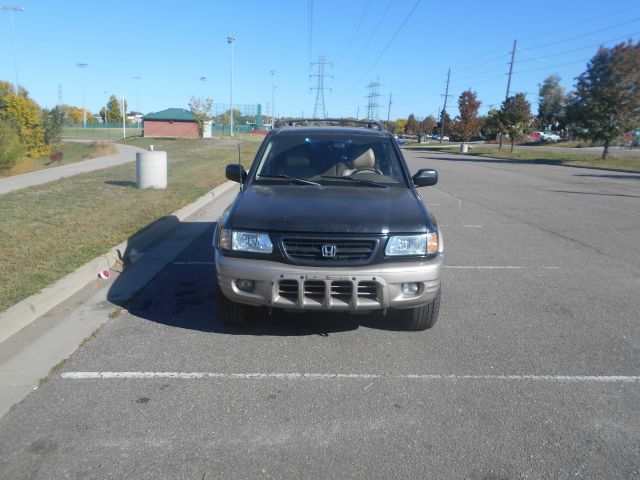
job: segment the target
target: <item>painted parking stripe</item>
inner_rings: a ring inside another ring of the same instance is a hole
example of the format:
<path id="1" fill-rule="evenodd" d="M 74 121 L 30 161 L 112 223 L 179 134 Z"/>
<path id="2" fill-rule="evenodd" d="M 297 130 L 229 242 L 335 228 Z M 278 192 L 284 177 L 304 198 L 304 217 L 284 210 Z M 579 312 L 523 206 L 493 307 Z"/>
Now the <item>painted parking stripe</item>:
<path id="1" fill-rule="evenodd" d="M 396 374 L 338 373 L 232 373 L 206 372 L 134 372 L 96 371 L 92 372 L 65 372 L 61 374 L 62 379 L 79 380 L 118 379 L 230 379 L 253 380 L 269 379 L 292 380 L 306 379 L 313 380 L 349 379 L 360 380 L 378 379 L 389 380 L 398 379 L 424 381 L 438 380 L 453 381 L 510 381 L 533 382 L 570 383 L 640 383 L 640 376 L 620 375 L 603 376 L 593 375 L 465 375 L 443 374 Z"/>

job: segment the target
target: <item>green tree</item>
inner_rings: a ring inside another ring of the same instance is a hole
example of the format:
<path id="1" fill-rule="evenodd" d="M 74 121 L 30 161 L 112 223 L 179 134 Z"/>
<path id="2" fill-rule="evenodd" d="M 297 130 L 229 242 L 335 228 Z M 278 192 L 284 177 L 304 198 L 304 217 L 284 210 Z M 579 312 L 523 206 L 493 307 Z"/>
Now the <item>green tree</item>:
<path id="1" fill-rule="evenodd" d="M 491 140 L 495 140 L 500 132 L 500 125 L 498 119 L 498 110 L 494 109 L 488 111 L 487 115 L 481 118 L 482 122 L 482 126 L 480 132 L 483 136 Z"/>
<path id="2" fill-rule="evenodd" d="M 463 91 L 458 100 L 459 114 L 456 118 L 453 129 L 462 142 L 468 142 L 473 137 L 478 134 L 482 125 L 482 120 L 478 116 L 478 111 L 482 102 L 477 100 L 477 93 L 469 89 L 470 90 Z"/>
<path id="3" fill-rule="evenodd" d="M 122 112 L 123 112 L 122 103 L 115 95 L 111 95 L 109 100 L 107 104 L 106 116 L 107 122 L 112 123 L 122 123 L 123 119 Z M 127 109 L 127 103 L 125 100 L 124 107 L 125 113 Z"/>
<path id="4" fill-rule="evenodd" d="M 211 120 L 211 111 L 213 103 L 213 100 L 209 98 L 202 99 L 192 96 L 189 104 L 189 108 L 196 121 L 199 137 L 202 138 L 204 129 L 204 123 Z M 234 116 L 235 118 L 235 111 Z"/>
<path id="5" fill-rule="evenodd" d="M 524 93 L 516 93 L 516 95 L 509 97 L 504 101 L 498 114 L 498 121 L 501 128 L 501 132 L 509 134 L 511 141 L 511 151 L 513 151 L 515 140 L 523 137 L 525 131 L 529 126 L 531 119 L 530 103 L 527 101 Z"/>
<path id="6" fill-rule="evenodd" d="M 545 79 L 539 90 L 539 96 L 538 119 L 542 130 L 549 128 L 555 131 L 564 128 L 565 120 L 565 115 L 566 97 L 564 92 L 564 88 L 560 85 L 560 77 L 554 74 Z"/>
<path id="7" fill-rule="evenodd" d="M 440 119 L 437 123 L 437 129 L 438 135 L 446 136 L 450 135 L 451 130 L 452 120 L 450 116 L 444 109 L 441 113 Z M 444 129 L 442 129 L 442 123 L 444 119 Z"/>
<path id="8" fill-rule="evenodd" d="M 0 118 L 0 170 L 12 168 L 25 153 L 25 149 L 21 141 L 16 126 L 8 119 L 4 118 Z"/>
<path id="9" fill-rule="evenodd" d="M 578 137 L 595 141 L 604 141 L 602 160 L 608 157 L 609 144 L 621 134 L 637 125 L 640 115 L 640 42 L 636 44 L 629 42 L 620 44 L 610 49 L 601 47 L 587 66 L 587 70 L 578 77 L 575 91 L 571 97 L 567 109 L 567 117 Z"/>
<path id="10" fill-rule="evenodd" d="M 44 135 L 45 141 L 48 145 L 59 144 L 61 140 L 62 129 L 65 119 L 65 112 L 62 106 L 59 105 L 50 110 L 44 109 L 43 112 L 43 119 Z"/>
<path id="11" fill-rule="evenodd" d="M 406 129 L 407 120 L 405 119 L 398 119 L 395 121 L 396 127 L 396 131 L 393 133 L 404 133 Z"/>

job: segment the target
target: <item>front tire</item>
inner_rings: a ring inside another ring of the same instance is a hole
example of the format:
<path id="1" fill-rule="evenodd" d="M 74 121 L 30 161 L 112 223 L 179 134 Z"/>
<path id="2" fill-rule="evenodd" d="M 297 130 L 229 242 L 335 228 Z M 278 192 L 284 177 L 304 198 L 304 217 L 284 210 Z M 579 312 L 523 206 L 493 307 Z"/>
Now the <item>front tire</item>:
<path id="1" fill-rule="evenodd" d="M 412 308 L 397 310 L 396 314 L 401 323 L 409 330 L 414 331 L 420 331 L 430 329 L 436 323 L 439 313 L 441 296 L 441 292 L 439 291 L 431 303 Z"/>
<path id="2" fill-rule="evenodd" d="M 217 313 L 218 317 L 225 325 L 234 326 L 242 325 L 248 322 L 252 308 L 250 306 L 244 305 L 230 300 L 222 294 L 222 292 L 218 291 L 217 296 Z"/>

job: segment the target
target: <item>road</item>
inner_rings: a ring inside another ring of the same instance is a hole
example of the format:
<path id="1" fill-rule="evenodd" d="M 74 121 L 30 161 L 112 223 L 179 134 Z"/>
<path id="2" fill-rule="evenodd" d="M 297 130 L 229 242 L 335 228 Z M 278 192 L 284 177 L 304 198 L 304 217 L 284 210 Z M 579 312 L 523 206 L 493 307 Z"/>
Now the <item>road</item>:
<path id="1" fill-rule="evenodd" d="M 216 319 L 210 245 L 212 226 L 149 284 L 122 314 L 111 320 L 45 383 L 0 421 L 0 478 L 170 478 L 174 479 L 315 478 L 453 478 L 457 479 L 640 478 L 640 180 L 638 175 L 544 165 L 519 164 L 430 152 L 406 152 L 412 168 L 435 167 L 441 175 L 439 185 L 420 190 L 426 204 L 435 212 L 444 231 L 446 259 L 441 317 L 432 331 L 403 332 L 379 315 L 261 315 L 248 326 L 229 330 Z"/>

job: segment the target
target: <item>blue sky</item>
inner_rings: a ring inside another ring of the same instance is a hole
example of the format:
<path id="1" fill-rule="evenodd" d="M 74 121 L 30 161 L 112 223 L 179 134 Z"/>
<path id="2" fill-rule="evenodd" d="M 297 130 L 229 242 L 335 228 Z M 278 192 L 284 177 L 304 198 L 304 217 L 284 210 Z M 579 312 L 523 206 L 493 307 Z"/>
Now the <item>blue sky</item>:
<path id="1" fill-rule="evenodd" d="M 312 115 L 315 103 L 316 72 L 319 55 L 326 56 L 325 105 L 328 116 L 365 116 L 369 83 L 379 82 L 379 116 L 386 120 L 389 98 L 392 94 L 391 119 L 436 114 L 442 107 L 447 71 L 451 67 L 449 113 L 455 117 L 457 96 L 469 86 L 477 92 L 484 112 L 504 100 L 510 54 L 514 39 L 518 41 L 511 92 L 526 92 L 536 112 L 538 85 L 549 75 L 557 72 L 568 90 L 601 44 L 608 47 L 630 38 L 640 39 L 640 2 L 613 0 L 606 2 L 589 0 L 553 2 L 392 0 L 172 1 L 68 1 L 4 0 L 3 5 L 21 5 L 26 11 L 14 15 L 19 80 L 41 106 L 51 107 L 57 104 L 60 84 L 64 103 L 81 106 L 83 77 L 86 108 L 96 113 L 111 94 L 125 95 L 130 108 L 146 113 L 172 107 L 186 107 L 192 95 L 210 97 L 217 103 L 230 103 L 230 50 L 226 36 L 234 35 L 234 104 L 262 104 L 264 114 L 269 111 L 272 95 L 270 70 L 274 70 L 276 114 L 286 116 Z M 0 10 L 0 79 L 15 82 L 9 13 Z M 83 71 L 74 66 L 78 63 L 89 64 Z"/>

